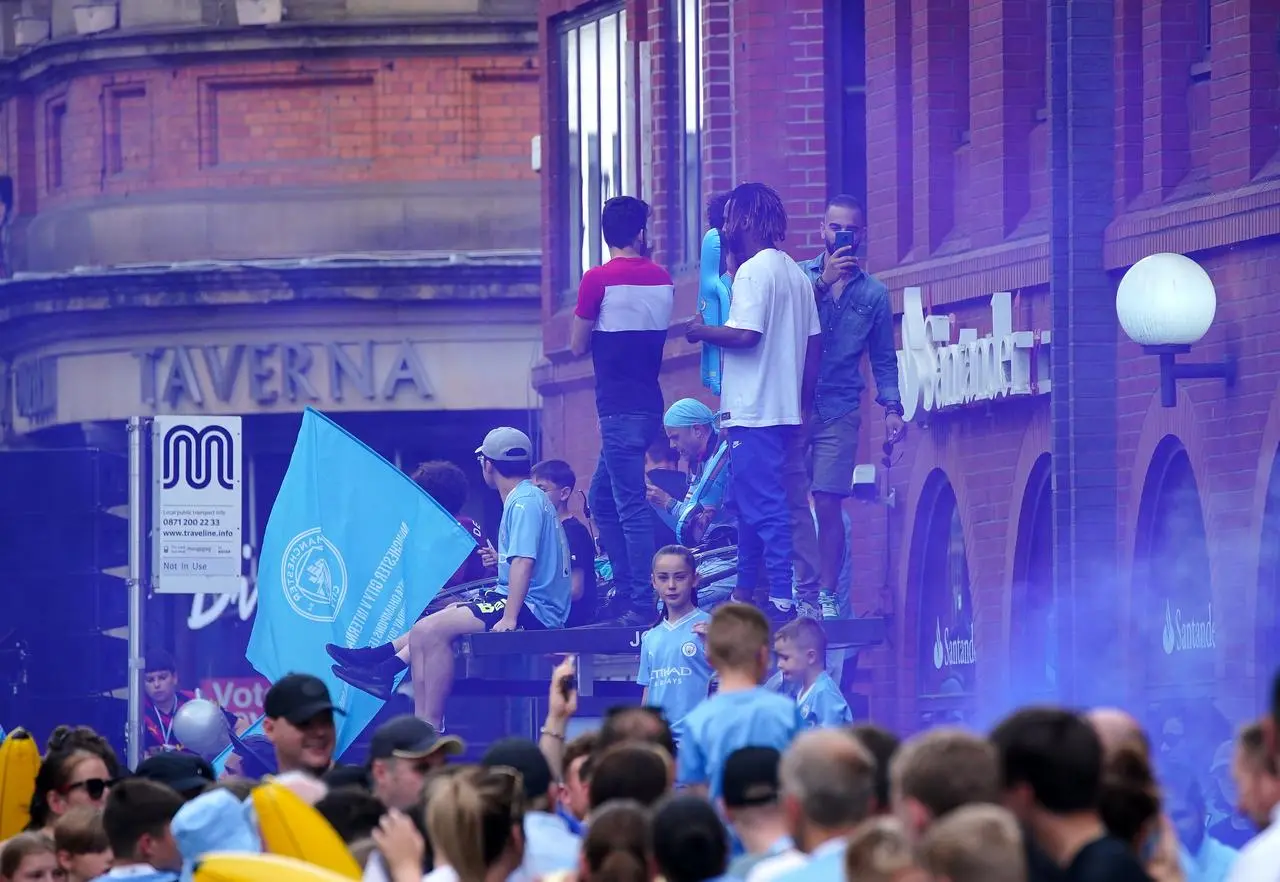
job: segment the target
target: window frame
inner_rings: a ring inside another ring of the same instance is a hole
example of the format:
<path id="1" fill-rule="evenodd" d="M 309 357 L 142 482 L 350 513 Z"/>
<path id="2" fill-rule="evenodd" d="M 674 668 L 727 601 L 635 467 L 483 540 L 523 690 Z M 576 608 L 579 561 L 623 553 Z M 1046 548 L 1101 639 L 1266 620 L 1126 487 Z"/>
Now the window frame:
<path id="1" fill-rule="evenodd" d="M 600 209 L 606 199 L 618 194 L 637 194 L 640 186 L 636 43 L 627 27 L 626 0 L 620 0 L 550 21 L 555 50 L 555 78 L 552 84 L 555 113 L 551 116 L 556 129 L 554 165 L 557 183 L 554 189 L 552 218 L 558 229 L 552 256 L 553 312 L 573 305 L 580 280 L 585 271 L 608 257 L 599 229 Z M 602 48 L 607 41 L 612 47 L 616 70 L 615 82 L 604 87 Z M 600 132 L 607 124 L 612 125 L 613 149 L 606 155 Z M 583 51 L 595 54 L 594 64 L 589 63 Z M 591 70 L 594 76 L 588 80 L 582 71 Z M 591 128 L 596 136 L 594 144 L 590 141 Z M 613 96 L 612 107 L 605 98 Z M 589 106 L 593 94 L 596 106 Z M 584 89 L 588 81 L 595 85 Z"/>
<path id="2" fill-rule="evenodd" d="M 671 263 L 680 267 L 698 266 L 703 232 L 704 192 L 702 161 L 706 119 L 705 83 L 703 65 L 706 45 L 704 0 L 669 0 L 667 26 L 671 35 L 669 61 L 670 82 L 674 85 L 672 106 L 677 109 L 670 120 L 672 156 L 678 158 L 670 171 L 670 206 L 674 221 L 670 226 Z M 696 109 L 692 110 L 695 129 L 690 132 L 691 99 Z M 695 34 L 691 45 L 687 38 L 690 24 Z"/>

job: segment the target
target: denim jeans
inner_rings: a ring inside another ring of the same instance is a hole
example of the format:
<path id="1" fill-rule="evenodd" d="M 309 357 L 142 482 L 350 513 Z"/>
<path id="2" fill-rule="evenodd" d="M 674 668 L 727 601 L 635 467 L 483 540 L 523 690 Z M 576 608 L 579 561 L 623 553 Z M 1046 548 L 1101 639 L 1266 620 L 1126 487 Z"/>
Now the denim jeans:
<path id="1" fill-rule="evenodd" d="M 600 418 L 601 454 L 589 491 L 589 500 L 602 545 L 612 564 L 617 597 L 639 605 L 649 606 L 653 596 L 649 571 L 652 558 L 657 549 L 654 531 L 654 519 L 646 497 L 645 453 L 650 444 L 662 434 L 661 418 L 656 415 L 614 415 Z"/>
<path id="2" fill-rule="evenodd" d="M 743 597 L 754 596 L 762 560 L 768 584 L 770 598 L 791 601 L 793 596 L 792 526 L 783 474 L 792 437 L 799 428 L 792 426 L 732 427 L 728 429 L 735 499 L 739 513 L 738 572 L 737 594 Z"/>

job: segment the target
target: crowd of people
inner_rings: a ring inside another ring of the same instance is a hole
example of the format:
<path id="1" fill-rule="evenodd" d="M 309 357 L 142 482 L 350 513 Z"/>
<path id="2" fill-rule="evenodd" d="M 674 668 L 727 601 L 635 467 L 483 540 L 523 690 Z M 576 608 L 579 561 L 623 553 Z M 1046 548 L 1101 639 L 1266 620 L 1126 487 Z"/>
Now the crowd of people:
<path id="1" fill-rule="evenodd" d="M 211 852 L 274 853 L 323 864 L 304 837 L 283 851 L 252 806 L 262 787 L 287 787 L 343 842 L 353 877 L 373 882 L 709 882 L 926 882 L 1249 882 L 1280 879 L 1280 790 L 1275 733 L 1280 721 L 1280 678 L 1269 714 L 1243 730 L 1214 764 L 1239 796 L 1230 824 L 1207 811 L 1204 789 L 1156 783 L 1171 732 L 1162 730 L 1156 751 L 1135 719 L 1116 709 L 1023 708 L 987 734 L 940 726 L 907 737 L 855 721 L 828 662 L 823 620 L 837 616 L 847 583 L 848 522 L 842 506 L 851 489 L 862 415 L 862 361 L 869 362 L 890 445 L 904 435 L 891 314 L 886 287 L 862 270 L 855 255 L 863 233 L 863 210 L 850 196 L 832 198 L 820 223 L 825 250 L 800 264 L 781 250 L 788 219 L 778 194 L 763 184 L 746 184 L 711 201 L 702 257 L 699 312 L 685 334 L 703 346 L 703 380 L 719 407 L 689 397 L 666 405 L 658 378 L 675 299 L 671 276 L 647 257 L 648 206 L 622 196 L 605 203 L 600 222 L 612 259 L 582 277 L 570 347 L 593 358 L 602 446 L 584 522 L 571 512 L 578 478 L 563 460 L 535 461 L 533 440 L 515 427 L 494 428 L 475 451 L 484 480 L 503 500 L 496 544 L 465 516 L 467 478 L 453 463 L 425 462 L 412 477 L 475 536 L 478 547 L 448 583 L 447 601 L 434 604 L 406 632 L 379 646 L 327 646 L 338 680 L 385 700 L 407 671 L 415 712 L 378 725 L 361 765 L 335 762 L 335 705 L 323 679 L 290 673 L 266 691 L 262 735 L 244 736 L 244 721 L 221 720 L 233 750 L 221 774 L 173 732 L 181 709 L 199 697 L 182 689 L 171 655 L 147 653 L 145 760 L 125 770 L 107 741 L 89 729 L 60 728 L 46 744 L 23 822 L 0 848 L 0 882 L 195 881 Z M 576 661 L 568 656 L 552 674 L 540 739 L 504 738 L 488 746 L 478 764 L 462 764 L 463 743 L 444 729 L 458 636 L 605 624 L 643 629 L 639 647 L 640 704 L 611 710 L 597 730 L 568 739 L 577 710 Z M 737 543 L 732 596 L 702 590 L 697 549 L 719 542 Z M 607 597 L 597 577 L 602 553 L 613 576 Z M 0 781 L 0 801 L 12 802 L 11 777 Z"/>
<path id="2" fill-rule="evenodd" d="M 881 727 L 805 713 L 806 698 L 789 699 L 764 686 L 772 656 L 804 657 L 805 625 L 773 635 L 768 618 L 755 606 L 729 602 L 696 624 L 719 689 L 693 704 L 677 727 L 655 706 L 624 706 L 607 713 L 599 729 L 565 740 L 578 707 L 572 658 L 552 674 L 540 742 L 508 737 L 490 745 L 477 765 L 456 762 L 465 745 L 413 715 L 389 719 L 373 733 L 367 761 L 358 767 L 335 762 L 335 712 L 327 687 L 312 675 L 291 674 L 273 685 L 265 698 L 271 774 L 216 776 L 206 759 L 182 750 L 160 751 L 129 772 L 104 738 L 88 729 L 60 728 L 45 747 L 24 826 L 0 846 L 0 882 L 200 881 L 202 862 L 214 852 L 272 853 L 321 864 L 319 838 L 293 835 L 283 849 L 252 809 L 258 787 L 286 787 L 344 844 L 353 877 L 370 882 L 723 882 L 927 882 L 1255 882 L 1280 876 L 1280 785 L 1275 734 L 1280 726 L 1280 676 L 1268 714 L 1238 733 L 1230 767 L 1243 811 L 1261 831 L 1233 848 L 1213 838 L 1203 814 L 1189 826 L 1180 797 L 1157 785 L 1152 744 L 1138 723 L 1124 711 L 1102 708 L 1083 713 L 1056 707 L 1021 708 L 985 735 L 953 727 L 932 728 L 903 740 Z M 675 607 L 684 590 L 673 588 L 663 601 Z M 242 882 L 269 876 L 274 863 Z M 666 566 L 679 582 L 678 560 Z"/>

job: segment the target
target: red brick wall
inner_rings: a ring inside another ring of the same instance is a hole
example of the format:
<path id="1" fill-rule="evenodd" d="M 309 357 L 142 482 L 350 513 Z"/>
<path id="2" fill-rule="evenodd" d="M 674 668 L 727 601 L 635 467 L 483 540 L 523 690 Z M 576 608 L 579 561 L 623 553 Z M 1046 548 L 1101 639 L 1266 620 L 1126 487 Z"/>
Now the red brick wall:
<path id="1" fill-rule="evenodd" d="M 5 104 L 6 142 L 0 160 L 20 183 L 20 209 L 26 213 L 92 199 L 189 188 L 308 186 L 364 182 L 529 179 L 529 140 L 539 129 L 539 73 L 532 57 L 458 57 L 352 58 L 302 64 L 296 61 L 244 62 L 80 75 L 32 95 L 12 98 Z M 21 125 L 16 118 L 30 112 L 35 125 Z"/>
<path id="2" fill-rule="evenodd" d="M 1272 50 L 1280 12 L 1266 0 L 1213 4 L 1213 50 L 1207 61 L 1198 53 L 1191 2 L 1117 3 L 1116 193 L 1119 213 L 1101 247 L 1116 280 L 1137 259 L 1160 250 L 1189 253 L 1204 265 L 1217 285 L 1220 307 L 1213 329 L 1189 359 L 1220 359 L 1229 345 L 1241 358 L 1241 380 L 1229 394 L 1217 380 L 1185 383 L 1173 410 L 1159 407 L 1157 364 L 1122 339 L 1118 411 L 1120 559 L 1115 562 L 1115 587 L 1124 611 L 1118 622 L 1089 623 L 1100 639 L 1122 641 L 1127 648 L 1122 678 L 1136 707 L 1148 700 L 1147 666 L 1161 662 L 1136 636 L 1155 611 L 1130 589 L 1137 517 L 1147 471 L 1160 438 L 1174 433 L 1186 447 L 1195 472 L 1209 541 L 1217 638 L 1218 704 L 1238 719 L 1256 710 L 1253 700 L 1274 659 L 1255 646 L 1255 619 L 1274 619 L 1277 600 L 1256 590 L 1266 486 L 1280 441 L 1280 319 L 1273 307 L 1280 262 L 1275 89 L 1280 85 L 1280 64 Z M 867 0 L 870 270 L 889 283 L 899 310 L 902 287 L 920 284 L 934 312 L 956 314 L 955 326 L 990 330 L 989 294 L 1016 291 L 1015 329 L 1048 329 L 1048 125 L 1044 118 L 1043 4 L 1028 0 L 984 0 L 964 7 L 948 0 Z M 892 641 L 860 661 L 875 716 L 905 729 L 918 725 L 919 587 L 910 584 L 908 554 L 924 479 L 937 468 L 946 472 L 958 498 L 966 541 L 979 656 L 975 713 L 987 717 L 1003 711 L 1021 659 L 1011 657 L 1009 634 L 1018 625 L 1012 581 L 1026 486 L 1035 461 L 1049 448 L 1048 401 L 1044 397 L 972 405 L 913 426 L 891 474 L 898 505 L 892 510 L 850 502 L 854 525 L 855 609 L 892 615 Z M 777 186 L 789 203 L 796 254 L 808 254 L 825 188 L 825 100 L 821 58 L 822 3 L 774 4 L 741 0 L 729 19 L 730 49 L 709 46 L 704 64 L 710 121 L 704 146 L 704 188 L 723 187 L 726 161 L 732 183 L 757 176 Z M 597 448 L 589 365 L 563 358 L 566 318 L 548 314 L 546 337 L 551 364 L 539 370 L 547 448 L 589 475 Z M 695 352 L 673 336 L 663 381 L 668 401 L 690 393 L 711 401 L 698 387 Z M 884 422 L 870 402 L 860 460 L 877 463 Z M 705 0 L 709 33 L 719 33 L 722 0 Z M 968 70 L 954 70 L 956 40 L 967 40 Z M 690 279 L 681 277 L 680 313 L 692 310 Z M 955 81 L 970 82 L 966 118 Z M 546 12 L 565 10 L 567 0 L 547 1 Z M 665 180 L 655 153 L 655 184 Z M 654 135 L 665 123 L 654 109 Z"/>

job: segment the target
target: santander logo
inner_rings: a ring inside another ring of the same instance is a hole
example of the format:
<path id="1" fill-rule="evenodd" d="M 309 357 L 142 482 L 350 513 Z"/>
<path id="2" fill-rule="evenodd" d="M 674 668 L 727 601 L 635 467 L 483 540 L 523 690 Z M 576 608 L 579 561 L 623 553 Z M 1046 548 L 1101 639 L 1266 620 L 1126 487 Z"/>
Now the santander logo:
<path id="1" fill-rule="evenodd" d="M 1194 619 L 1189 614 L 1184 618 L 1182 608 L 1173 608 L 1170 602 L 1166 600 L 1165 619 L 1162 635 L 1162 644 L 1165 654 L 1170 655 L 1179 652 L 1209 650 L 1216 649 L 1216 628 L 1213 616 L 1213 608 L 1211 602 L 1207 607 L 1207 618 L 1200 620 Z"/>
<path id="2" fill-rule="evenodd" d="M 933 650 L 933 660 L 935 669 L 940 670 L 945 667 L 951 667 L 977 664 L 976 644 L 972 638 L 952 637 L 949 629 L 942 629 L 939 617 L 936 621 L 935 642 Z"/>

